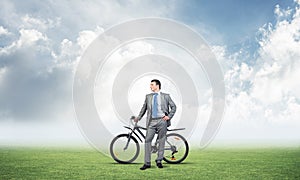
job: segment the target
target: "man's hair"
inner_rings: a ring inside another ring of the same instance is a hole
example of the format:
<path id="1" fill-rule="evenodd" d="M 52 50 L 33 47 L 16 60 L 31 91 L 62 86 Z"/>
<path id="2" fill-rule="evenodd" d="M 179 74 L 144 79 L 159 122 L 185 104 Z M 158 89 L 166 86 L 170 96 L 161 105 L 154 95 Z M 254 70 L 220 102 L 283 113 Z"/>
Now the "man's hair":
<path id="1" fill-rule="evenodd" d="M 158 79 L 154 79 L 152 80 L 151 81 L 151 82 L 155 82 L 157 86 L 158 85 L 159 85 L 159 89 L 161 89 L 161 83 Z"/>

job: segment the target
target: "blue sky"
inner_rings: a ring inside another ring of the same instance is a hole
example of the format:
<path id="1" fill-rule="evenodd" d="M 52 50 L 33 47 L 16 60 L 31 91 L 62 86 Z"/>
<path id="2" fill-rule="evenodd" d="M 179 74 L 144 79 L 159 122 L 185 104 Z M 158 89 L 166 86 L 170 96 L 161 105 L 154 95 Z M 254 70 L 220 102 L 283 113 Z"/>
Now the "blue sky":
<path id="1" fill-rule="evenodd" d="M 0 110 L 1 136 L 5 142 L 19 138 L 31 130 L 26 124 L 34 123 L 42 129 L 44 125 L 39 123 L 54 123 L 44 131 L 39 131 L 32 135 L 48 138 L 50 131 L 57 128 L 56 124 L 63 123 L 54 139 L 61 137 L 79 139 L 81 136 L 74 120 L 74 115 L 72 103 L 72 83 L 75 68 L 81 56 L 91 41 L 106 29 L 118 23 L 136 18 L 149 17 L 160 17 L 173 19 L 188 25 L 200 34 L 211 47 L 223 69 L 227 92 L 227 110 L 224 116 L 223 125 L 217 138 L 236 139 L 239 132 L 241 139 L 300 139 L 300 134 L 296 132 L 300 125 L 297 119 L 300 114 L 298 72 L 300 54 L 299 35 L 299 1 L 287 0 L 270 0 L 264 1 L 256 0 L 246 1 L 242 0 L 208 1 L 133 1 L 17 1 L 2 0 L 0 4 L 1 8 L 0 15 Z M 65 129 L 73 133 L 64 134 Z M 205 112 L 204 106 L 199 108 Z M 28 142 L 33 137 L 28 137 Z M 18 123 L 25 123 L 19 126 Z"/>
<path id="2" fill-rule="evenodd" d="M 274 10 L 275 5 L 279 5 L 283 8 L 285 8 L 293 6 L 294 2 L 293 0 L 281 1 L 268 0 L 266 1 L 255 0 L 251 1 L 229 0 L 221 1 L 209 1 L 202 0 L 198 1 L 188 1 L 190 2 L 181 1 L 179 6 L 178 12 L 177 19 L 191 25 L 197 26 L 199 23 L 204 25 L 213 31 L 215 31 L 221 35 L 221 39 L 209 43 L 214 43 L 225 44 L 228 46 L 239 44 L 248 39 L 254 37 L 258 29 L 266 23 L 270 22 L 273 23 L 275 22 Z"/>

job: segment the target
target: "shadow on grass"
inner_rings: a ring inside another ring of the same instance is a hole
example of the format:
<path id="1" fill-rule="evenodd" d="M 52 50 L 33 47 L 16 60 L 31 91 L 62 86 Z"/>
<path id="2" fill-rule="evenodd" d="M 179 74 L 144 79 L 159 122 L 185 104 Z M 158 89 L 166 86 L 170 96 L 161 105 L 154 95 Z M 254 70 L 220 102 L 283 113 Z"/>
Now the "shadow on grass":
<path id="1" fill-rule="evenodd" d="M 101 163 L 103 164 L 107 164 L 118 165 L 122 166 L 127 165 L 125 166 L 136 165 L 143 165 L 143 163 L 134 163 L 136 162 L 125 164 L 127 163 L 121 164 L 123 163 L 112 162 L 109 162 L 105 163 Z M 188 165 L 194 165 L 198 163 L 190 162 L 181 162 L 183 163 L 173 164 L 167 163 L 163 163 L 164 167 L 167 166 L 165 167 L 169 166 L 173 166 Z M 152 166 L 154 165 L 156 166 L 154 163 Z"/>
<path id="2" fill-rule="evenodd" d="M 138 164 L 142 165 L 144 163 L 134 163 L 136 162 L 130 163 L 122 163 L 112 162 L 109 162 L 105 163 L 102 164 L 108 164 L 121 165 L 138 165 Z"/>

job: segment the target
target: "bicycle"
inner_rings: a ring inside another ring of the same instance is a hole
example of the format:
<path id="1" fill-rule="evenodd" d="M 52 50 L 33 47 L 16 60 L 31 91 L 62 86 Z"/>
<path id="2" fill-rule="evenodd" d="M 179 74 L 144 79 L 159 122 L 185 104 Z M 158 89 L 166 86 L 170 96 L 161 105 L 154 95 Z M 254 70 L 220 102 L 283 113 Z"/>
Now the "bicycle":
<path id="1" fill-rule="evenodd" d="M 115 161 L 119 163 L 126 164 L 131 163 L 136 160 L 140 152 L 140 147 L 139 140 L 142 144 L 143 140 L 141 138 L 142 137 L 145 140 L 145 134 L 140 130 L 148 130 L 144 127 L 138 126 L 136 121 L 133 128 L 128 126 L 124 126 L 125 128 L 130 130 L 130 132 L 126 134 L 119 134 L 111 141 L 110 146 L 110 153 L 112 157 Z M 186 139 L 182 135 L 175 133 L 167 133 L 174 131 L 183 130 L 186 128 L 179 128 L 177 129 L 168 129 L 167 132 L 165 145 L 164 150 L 164 156 L 163 160 L 168 163 L 175 164 L 180 163 L 185 160 L 188 155 L 189 150 L 189 146 Z M 155 154 L 158 150 L 158 140 L 159 142 L 158 135 L 155 142 L 151 147 L 151 152 Z M 130 121 L 134 120 L 135 116 L 130 117 Z M 137 133 L 138 132 L 141 136 L 140 137 Z"/>

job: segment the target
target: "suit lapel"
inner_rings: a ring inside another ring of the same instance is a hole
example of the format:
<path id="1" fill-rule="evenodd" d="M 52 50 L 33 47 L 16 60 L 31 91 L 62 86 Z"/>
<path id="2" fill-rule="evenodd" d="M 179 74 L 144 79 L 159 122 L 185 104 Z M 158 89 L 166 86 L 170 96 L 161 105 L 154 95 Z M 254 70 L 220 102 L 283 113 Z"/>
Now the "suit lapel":
<path id="1" fill-rule="evenodd" d="M 163 93 L 161 93 L 161 104 L 162 108 L 165 102 L 165 94 Z"/>
<path id="2" fill-rule="evenodd" d="M 152 113 L 152 104 L 153 94 L 151 94 L 149 100 L 150 110 Z"/>

